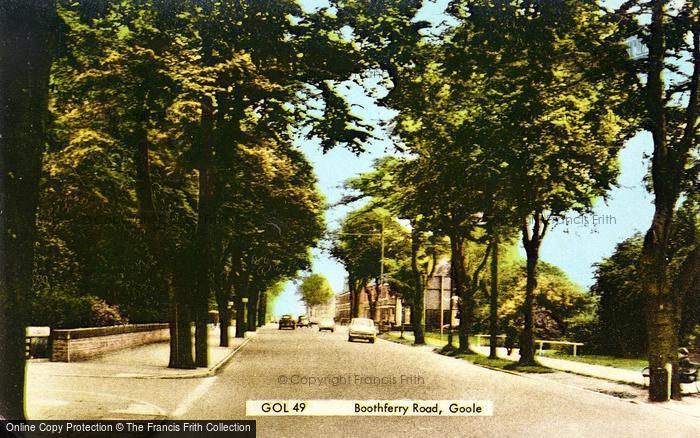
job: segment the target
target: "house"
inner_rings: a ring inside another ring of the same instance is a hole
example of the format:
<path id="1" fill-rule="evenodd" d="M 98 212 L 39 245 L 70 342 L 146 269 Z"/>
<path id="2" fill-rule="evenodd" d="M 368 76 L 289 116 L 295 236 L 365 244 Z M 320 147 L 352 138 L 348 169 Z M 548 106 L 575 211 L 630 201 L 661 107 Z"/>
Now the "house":
<path id="1" fill-rule="evenodd" d="M 427 330 L 439 330 L 441 326 L 449 325 L 451 321 L 453 327 L 457 325 L 457 308 L 456 297 L 452 298 L 450 270 L 450 260 L 441 260 L 432 276 L 428 280 L 425 292 L 425 318 Z M 375 322 L 379 324 L 388 324 L 394 327 L 410 323 L 410 308 L 391 289 L 388 284 L 380 285 L 378 297 L 375 283 L 370 283 L 359 290 L 359 309 L 358 316 L 372 318 L 370 300 L 377 303 Z M 351 294 L 347 290 L 336 296 L 335 305 L 336 320 L 344 324 L 351 319 Z"/>
<path id="2" fill-rule="evenodd" d="M 323 318 L 329 317 L 333 318 L 336 314 L 336 299 L 331 299 L 326 302 L 321 304 L 306 307 L 306 314 L 312 322 L 316 322 Z"/>

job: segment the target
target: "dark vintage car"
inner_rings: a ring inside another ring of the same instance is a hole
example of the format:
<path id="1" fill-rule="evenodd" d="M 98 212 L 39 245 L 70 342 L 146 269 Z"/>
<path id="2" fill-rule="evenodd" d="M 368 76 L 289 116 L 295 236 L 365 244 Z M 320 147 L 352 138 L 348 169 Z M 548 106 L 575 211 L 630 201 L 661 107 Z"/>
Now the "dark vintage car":
<path id="1" fill-rule="evenodd" d="M 280 330 L 284 328 L 289 328 L 293 330 L 296 328 L 296 324 L 293 317 L 290 315 L 284 315 L 279 319 L 278 326 Z"/>

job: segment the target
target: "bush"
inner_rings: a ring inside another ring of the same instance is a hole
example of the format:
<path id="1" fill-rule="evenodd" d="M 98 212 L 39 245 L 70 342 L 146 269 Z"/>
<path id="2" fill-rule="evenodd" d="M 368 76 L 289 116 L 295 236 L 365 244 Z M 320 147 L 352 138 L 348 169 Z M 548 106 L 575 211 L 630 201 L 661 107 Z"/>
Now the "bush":
<path id="1" fill-rule="evenodd" d="M 59 290 L 45 290 L 39 292 L 33 302 L 31 325 L 48 326 L 55 328 L 71 328 L 105 326 L 127 324 L 128 320 L 121 312 L 118 306 L 114 306 L 97 297 L 90 295 L 79 296 Z"/>
<path id="2" fill-rule="evenodd" d="M 582 313 L 566 320 L 567 327 L 566 330 L 566 335 L 567 339 L 578 342 L 582 342 L 591 348 L 598 322 L 596 315 L 592 313 Z"/>

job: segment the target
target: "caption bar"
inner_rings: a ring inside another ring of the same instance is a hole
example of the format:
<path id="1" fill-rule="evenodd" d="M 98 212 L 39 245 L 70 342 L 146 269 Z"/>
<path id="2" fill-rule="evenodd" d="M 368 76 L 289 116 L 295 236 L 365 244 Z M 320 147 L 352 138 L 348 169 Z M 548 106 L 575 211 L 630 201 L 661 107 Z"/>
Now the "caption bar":
<path id="1" fill-rule="evenodd" d="M 212 436 L 228 437 L 251 438 L 256 437 L 256 422 L 252 420 L 185 420 L 141 421 L 95 420 L 91 421 L 71 420 L 33 420 L 21 421 L 1 420 L 0 425 L 0 436 L 34 437 L 55 436 L 63 436 L 67 434 L 89 434 L 89 436 L 127 436 L 131 437 L 150 436 L 156 433 L 160 436 L 177 438 L 184 437 Z"/>
<path id="2" fill-rule="evenodd" d="M 253 416 L 493 416 L 493 402 L 488 400 L 247 400 L 246 405 L 246 416 Z"/>

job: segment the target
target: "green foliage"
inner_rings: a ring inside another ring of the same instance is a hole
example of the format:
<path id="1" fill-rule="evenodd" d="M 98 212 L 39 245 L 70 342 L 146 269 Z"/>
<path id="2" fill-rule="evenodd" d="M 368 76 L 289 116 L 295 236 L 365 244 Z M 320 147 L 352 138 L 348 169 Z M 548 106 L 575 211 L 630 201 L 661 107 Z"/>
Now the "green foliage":
<path id="1" fill-rule="evenodd" d="M 126 324 L 130 321 L 121 312 L 118 306 L 110 305 L 102 299 L 92 295 L 78 296 L 58 290 L 42 290 L 37 294 L 32 302 L 31 324 L 56 328 L 72 328 L 106 326 Z"/>
<path id="2" fill-rule="evenodd" d="M 639 268 L 641 251 L 643 246 L 643 236 L 638 233 L 617 244 L 612 255 L 596 265 L 595 277 L 596 281 L 590 291 L 598 297 L 599 301 L 594 339 L 600 353 L 624 357 L 635 357 L 645 354 L 647 347 L 647 336 L 645 312 L 646 301 L 642 288 Z M 669 264 L 669 280 L 671 284 L 681 272 L 682 263 L 697 244 L 700 233 L 700 214 L 696 200 L 692 197 L 687 197 L 679 209 L 672 228 L 668 254 Z M 698 299 L 700 286 L 696 284 L 684 298 L 680 312 L 681 322 L 679 329 L 683 344 L 692 345 L 697 342 L 697 337 L 693 333 L 700 325 L 700 308 Z"/>
<path id="3" fill-rule="evenodd" d="M 613 255 L 597 264 L 595 274 L 596 281 L 590 291 L 599 297 L 598 318 L 599 322 L 595 333 L 596 343 L 599 352 L 612 355 L 626 357 L 643 355 L 646 350 L 646 320 L 644 316 L 645 300 L 639 281 L 639 259 L 644 238 L 639 234 L 635 235 L 616 245 Z"/>
<path id="4" fill-rule="evenodd" d="M 534 301 L 534 330 L 536 339 L 565 339 L 587 341 L 587 332 L 591 330 L 590 324 L 596 309 L 596 302 L 593 297 L 569 279 L 563 271 L 554 265 L 542 262 L 538 280 L 538 292 Z M 522 308 L 525 297 L 525 287 L 526 275 L 523 259 L 511 257 L 501 262 L 499 303 L 498 314 L 501 334 L 505 332 L 509 321 L 515 321 L 518 327 L 522 326 Z M 480 332 L 488 332 L 488 297 L 480 294 L 477 299 L 476 324 Z"/>
<path id="5" fill-rule="evenodd" d="M 301 152 L 290 145 L 300 134 L 319 138 L 325 150 L 339 144 L 359 153 L 372 134 L 352 112 L 337 87 L 362 67 L 351 61 L 359 49 L 341 36 L 342 21 L 323 10 L 307 13 L 295 1 L 226 3 L 216 1 L 168 3 L 170 2 L 109 2 L 94 9 L 79 3 L 63 3 L 59 10 L 64 26 L 63 46 L 52 71 L 54 128 L 45 164 L 40 213 L 43 251 L 36 275 L 41 283 L 77 294 L 92 292 L 112 302 L 119 302 L 134 320 L 145 321 L 165 318 L 167 270 L 176 272 L 177 286 L 191 296 L 200 259 L 199 231 L 204 217 L 210 227 L 208 246 L 212 252 L 209 274 L 224 302 L 232 287 L 239 297 L 254 295 L 310 266 L 309 246 L 314 246 L 322 234 L 324 201 L 318 190 L 311 166 Z M 137 150 L 147 143 L 148 167 L 159 238 L 155 246 L 152 226 L 145 222 L 143 193 L 138 193 Z M 211 174 L 208 211 L 204 212 L 199 175 L 205 162 Z"/>
<path id="6" fill-rule="evenodd" d="M 392 272 L 398 268 L 399 264 L 409 256 L 410 252 L 409 233 L 387 210 L 380 208 L 373 208 L 370 204 L 364 207 L 349 213 L 343 221 L 340 231 L 334 241 L 331 251 L 332 255 L 342 262 L 358 283 L 362 286 L 380 277 L 381 266 L 382 234 L 384 242 L 384 270 L 385 274 Z"/>
<path id="7" fill-rule="evenodd" d="M 274 316 L 274 305 L 277 298 L 281 295 L 284 290 L 287 281 L 280 281 L 272 286 L 266 291 L 267 299 L 267 304 L 265 316 L 266 321 L 270 321 Z"/>
<path id="8" fill-rule="evenodd" d="M 307 276 L 302 279 L 297 291 L 298 294 L 304 302 L 309 307 L 325 303 L 332 299 L 334 295 L 332 288 L 325 277 L 320 274 L 314 273 Z"/>

